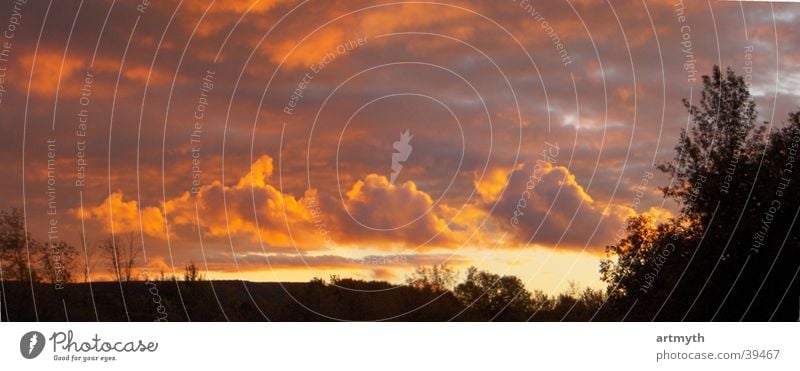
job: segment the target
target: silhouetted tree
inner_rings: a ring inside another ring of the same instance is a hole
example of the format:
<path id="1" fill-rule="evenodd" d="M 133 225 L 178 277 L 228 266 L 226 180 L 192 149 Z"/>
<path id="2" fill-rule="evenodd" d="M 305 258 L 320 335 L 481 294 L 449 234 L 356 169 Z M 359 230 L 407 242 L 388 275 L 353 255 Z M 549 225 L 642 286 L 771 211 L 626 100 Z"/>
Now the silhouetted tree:
<path id="1" fill-rule="evenodd" d="M 4 280 L 28 281 L 32 279 L 37 280 L 36 272 L 32 268 L 32 259 L 31 258 L 38 242 L 30 238 L 29 234 L 25 232 L 25 222 L 22 210 L 16 208 L 12 208 L 8 211 L 0 211 L 0 262 Z"/>
<path id="2" fill-rule="evenodd" d="M 95 258 L 95 254 L 97 250 L 96 246 L 89 245 L 86 240 L 85 236 L 81 231 L 79 238 L 81 246 L 78 250 L 78 260 L 81 270 L 83 282 L 88 282 L 91 278 L 91 272 L 93 272 L 97 262 Z"/>
<path id="3" fill-rule="evenodd" d="M 185 266 L 184 277 L 184 282 L 189 282 L 204 281 L 205 277 L 202 273 L 201 274 L 193 261 L 192 261 L 187 265 Z"/>
<path id="4" fill-rule="evenodd" d="M 98 245 L 98 249 L 103 253 L 109 268 L 115 276 L 118 281 L 123 281 L 128 282 L 135 278 L 133 270 L 135 266 L 140 250 L 135 243 L 135 237 L 133 233 L 129 233 L 124 238 L 114 237 L 109 237 L 101 241 Z"/>
<path id="5" fill-rule="evenodd" d="M 439 292 L 452 289 L 456 280 L 456 271 L 451 267 L 445 264 L 435 265 L 429 267 L 416 267 L 414 273 L 406 279 L 406 284 L 417 289 L 428 289 L 434 292 Z"/>
<path id="6" fill-rule="evenodd" d="M 40 267 L 40 278 L 47 283 L 62 285 L 67 283 L 74 282 L 74 273 L 80 266 L 78 262 L 78 253 L 75 247 L 63 241 L 57 241 L 38 244 L 36 253 Z"/>
<path id="7" fill-rule="evenodd" d="M 530 292 L 526 290 L 521 280 L 515 276 L 502 276 L 479 270 L 475 267 L 470 267 L 467 271 L 466 280 L 455 287 L 455 295 L 477 319 L 482 320 L 496 319 L 501 320 L 527 320 L 534 307 Z"/>
<path id="8" fill-rule="evenodd" d="M 710 76 L 703 76 L 703 89 L 700 95 L 699 105 L 695 105 L 684 99 L 683 103 L 689 113 L 692 125 L 689 130 L 682 129 L 673 161 L 660 164 L 658 168 L 674 177 L 669 186 L 662 188 L 666 195 L 675 199 L 681 204 L 685 215 L 698 220 L 705 225 L 717 203 L 727 199 L 732 187 L 736 189 L 736 184 L 751 178 L 753 174 L 747 171 L 747 160 L 763 149 L 762 140 L 765 129 L 763 125 L 756 128 L 757 113 L 747 85 L 742 77 L 737 75 L 729 68 L 723 73 L 718 66 L 714 66 Z M 725 173 L 729 168 L 733 169 L 732 174 Z M 739 168 L 740 159 L 744 166 Z M 726 182 L 726 175 L 730 176 Z"/>
<path id="9" fill-rule="evenodd" d="M 796 299 L 797 287 L 792 278 L 798 269 L 797 231 L 792 221 L 800 206 L 796 193 L 787 191 L 791 185 L 796 187 L 800 181 L 793 169 L 800 137 L 800 118 L 797 113 L 790 115 L 789 125 L 768 136 L 766 125 L 756 125 L 757 111 L 744 79 L 729 69 L 723 72 L 715 65 L 711 75 L 703 77 L 703 87 L 698 106 L 684 100 L 692 125 L 691 129 L 682 131 L 673 161 L 661 164 L 658 168 L 672 176 L 670 185 L 663 188 L 665 195 L 681 204 L 681 215 L 656 227 L 645 216 L 629 220 L 627 237 L 606 249 L 608 256 L 601 264 L 601 276 L 608 284 L 608 293 L 611 303 L 620 316 L 629 319 L 709 320 L 772 319 L 797 319 L 797 300 L 782 300 L 789 294 Z"/>

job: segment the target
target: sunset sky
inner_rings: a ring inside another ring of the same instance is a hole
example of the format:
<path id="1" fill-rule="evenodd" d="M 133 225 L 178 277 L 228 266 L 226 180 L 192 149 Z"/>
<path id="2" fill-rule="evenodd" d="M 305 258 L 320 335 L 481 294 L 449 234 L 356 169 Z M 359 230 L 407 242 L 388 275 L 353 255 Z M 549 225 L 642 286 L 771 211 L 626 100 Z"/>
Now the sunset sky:
<path id="1" fill-rule="evenodd" d="M 680 129 L 689 125 L 681 98 L 697 102 L 702 80 L 715 64 L 731 67 L 749 81 L 762 119 L 779 126 L 798 103 L 800 76 L 800 5 L 704 1 L 490 1 L 401 2 L 385 1 L 152 1 L 149 6 L 110 1 L 6 1 L 0 21 L 0 135 L 2 208 L 23 207 L 32 237 L 45 242 L 49 236 L 79 245 L 82 230 L 90 247 L 103 237 L 132 233 L 144 249 L 139 270 L 182 274 L 184 265 L 192 260 L 211 278 L 262 281 L 301 281 L 331 275 L 402 282 L 415 266 L 447 263 L 462 272 L 471 264 L 496 273 L 519 275 L 529 288 L 558 293 L 572 283 L 602 288 L 597 268 L 605 246 L 617 239 L 626 217 L 649 212 L 658 221 L 677 213 L 676 203 L 664 199 L 658 188 L 670 183 L 653 165 L 672 158 Z M 410 151 L 392 183 L 392 158 L 408 130 Z M 109 277 L 105 265 L 97 263 L 93 272 L 97 279 Z"/>

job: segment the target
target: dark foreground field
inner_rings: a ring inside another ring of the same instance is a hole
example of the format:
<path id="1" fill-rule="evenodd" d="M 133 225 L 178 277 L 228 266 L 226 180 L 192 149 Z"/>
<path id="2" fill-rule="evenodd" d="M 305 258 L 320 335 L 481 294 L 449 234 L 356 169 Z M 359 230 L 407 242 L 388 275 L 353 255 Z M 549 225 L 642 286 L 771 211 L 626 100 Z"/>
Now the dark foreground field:
<path id="1" fill-rule="evenodd" d="M 51 284 L 9 281 L 1 282 L 0 311 L 2 321 L 291 321 L 327 321 L 336 320 L 359 321 L 674 321 L 796 321 L 798 317 L 797 301 L 782 300 L 779 305 L 765 299 L 753 304 L 747 317 L 738 312 L 717 311 L 717 316 L 708 315 L 716 311 L 705 306 L 687 316 L 686 306 L 692 302 L 678 301 L 665 306 L 648 304 L 627 306 L 611 300 L 599 290 L 573 290 L 552 296 L 536 291 L 532 293 L 502 284 L 470 291 L 470 284 L 462 284 L 454 291 L 427 285 L 417 287 L 406 285 L 395 286 L 386 282 L 339 279 L 335 284 L 319 280 L 303 283 L 262 283 L 242 281 L 183 281 L 179 280 L 81 283 L 69 284 L 58 290 Z M 664 308 L 657 312 L 652 308 Z"/>
<path id="2" fill-rule="evenodd" d="M 565 297 L 546 310 L 517 310 L 513 304 L 507 308 L 487 308 L 481 304 L 468 308 L 449 291 L 435 291 L 404 286 L 393 286 L 385 282 L 343 281 L 338 287 L 319 282 L 301 283 L 259 283 L 240 281 L 199 281 L 195 282 L 169 281 L 150 282 L 137 281 L 133 282 L 98 282 L 66 285 L 62 290 L 56 290 L 50 284 L 34 284 L 35 306 L 29 282 L 3 282 L 2 321 L 220 321 L 324 321 L 328 320 L 465 321 L 485 321 L 491 319 L 502 321 L 523 321 L 533 316 L 532 320 L 548 321 L 569 320 L 588 320 L 594 313 L 598 303 L 589 308 L 581 300 Z M 604 318 L 602 311 L 595 320 Z"/>

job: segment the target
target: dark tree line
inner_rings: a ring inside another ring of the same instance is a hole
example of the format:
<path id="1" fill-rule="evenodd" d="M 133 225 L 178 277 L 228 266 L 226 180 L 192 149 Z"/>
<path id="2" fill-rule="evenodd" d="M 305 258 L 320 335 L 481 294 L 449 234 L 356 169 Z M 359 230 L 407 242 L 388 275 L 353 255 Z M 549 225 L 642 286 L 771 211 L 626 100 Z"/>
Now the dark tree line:
<path id="1" fill-rule="evenodd" d="M 548 295 L 539 290 L 529 291 L 520 278 L 512 275 L 499 275 L 473 267 L 468 268 L 463 281 L 457 282 L 456 273 L 447 265 L 435 265 L 429 268 L 420 268 L 407 280 L 407 284 L 419 291 L 451 296 L 458 311 L 452 318 L 458 320 L 481 321 L 557 321 L 561 320 L 584 321 L 595 319 L 608 319 L 608 313 L 601 310 L 606 297 L 603 291 L 586 288 L 580 291 L 573 283 L 568 290 L 555 296 Z"/>
<path id="2" fill-rule="evenodd" d="M 0 211 L 0 271 L 3 281 L 12 281 L 57 284 L 64 284 L 90 281 L 92 273 L 110 273 L 114 280 L 120 282 L 129 282 L 141 279 L 137 265 L 143 249 L 133 233 L 102 238 L 93 245 L 87 244 L 84 237 L 80 236 L 81 243 L 85 248 L 77 247 L 61 240 L 42 242 L 25 232 L 25 222 L 22 210 L 15 208 Z M 190 262 L 184 266 L 183 280 L 192 282 L 205 280 L 205 275 L 199 271 L 194 262 Z M 158 280 L 163 281 L 179 279 L 174 276 L 168 277 L 162 272 Z M 104 264 L 103 270 L 97 271 L 98 260 Z"/>
<path id="3" fill-rule="evenodd" d="M 76 248 L 64 241 L 59 240 L 42 242 L 32 238 L 26 231 L 24 218 L 21 210 L 13 208 L 7 211 L 0 211 L 0 272 L 4 281 L 24 281 L 43 282 L 55 285 L 61 285 L 76 281 L 81 269 L 81 263 Z"/>

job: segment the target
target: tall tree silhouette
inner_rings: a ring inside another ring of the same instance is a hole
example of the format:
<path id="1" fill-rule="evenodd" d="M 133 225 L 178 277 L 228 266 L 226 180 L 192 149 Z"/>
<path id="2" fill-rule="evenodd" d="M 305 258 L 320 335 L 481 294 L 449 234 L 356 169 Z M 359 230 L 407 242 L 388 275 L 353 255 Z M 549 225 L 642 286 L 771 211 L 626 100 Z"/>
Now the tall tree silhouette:
<path id="1" fill-rule="evenodd" d="M 769 135 L 767 123 L 757 125 L 756 106 L 742 77 L 727 69 L 724 73 L 715 65 L 711 75 L 703 77 L 703 88 L 698 105 L 683 100 L 693 125 L 688 131 L 682 130 L 673 161 L 657 166 L 660 170 L 671 175 L 671 183 L 662 189 L 666 196 L 675 199 L 681 206 L 681 215 L 657 227 L 644 217 L 630 220 L 627 237 L 606 249 L 608 257 L 601 265 L 602 278 L 609 284 L 608 291 L 613 307 L 628 319 L 694 320 L 797 319 L 797 286 L 793 278 L 800 263 L 798 256 L 797 229 L 793 223 L 799 204 L 796 195 L 786 190 L 792 185 L 797 186 L 798 179 L 793 169 L 797 149 L 798 113 L 791 115 L 787 126 Z"/>
<path id="2" fill-rule="evenodd" d="M 37 243 L 31 239 L 29 234 L 25 232 L 25 220 L 22 211 L 16 208 L 13 208 L 8 211 L 4 210 L 0 211 L 0 262 L 3 275 L 3 280 L 13 280 L 22 281 L 37 280 L 36 273 L 31 267 L 33 259 L 31 257 L 34 247 Z"/>
<path id="3" fill-rule="evenodd" d="M 110 236 L 100 241 L 97 247 L 105 256 L 109 269 L 115 277 L 118 282 L 127 282 L 136 279 L 134 269 L 138 257 L 141 251 L 139 246 L 135 243 L 135 236 L 132 232 L 121 238 L 117 236 L 113 237 Z"/>

